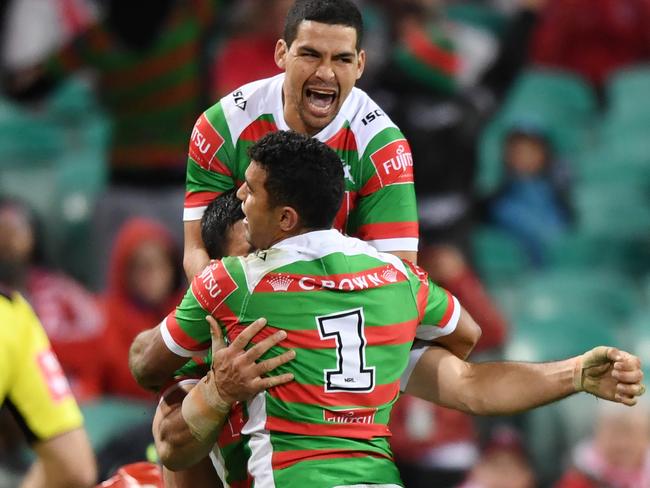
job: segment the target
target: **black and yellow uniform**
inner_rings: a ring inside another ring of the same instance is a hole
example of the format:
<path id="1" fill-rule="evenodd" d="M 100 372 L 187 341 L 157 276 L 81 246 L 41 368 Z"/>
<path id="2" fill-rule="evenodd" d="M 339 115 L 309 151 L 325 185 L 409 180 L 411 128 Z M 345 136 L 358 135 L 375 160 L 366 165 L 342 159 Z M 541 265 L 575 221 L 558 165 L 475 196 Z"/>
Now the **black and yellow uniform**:
<path id="1" fill-rule="evenodd" d="M 6 291 L 0 288 L 0 403 L 8 406 L 24 430 L 30 442 L 47 440 L 61 434 L 81 427 L 83 423 L 82 416 L 57 359 L 51 349 L 46 335 L 38 319 L 29 304 L 19 293 Z"/>

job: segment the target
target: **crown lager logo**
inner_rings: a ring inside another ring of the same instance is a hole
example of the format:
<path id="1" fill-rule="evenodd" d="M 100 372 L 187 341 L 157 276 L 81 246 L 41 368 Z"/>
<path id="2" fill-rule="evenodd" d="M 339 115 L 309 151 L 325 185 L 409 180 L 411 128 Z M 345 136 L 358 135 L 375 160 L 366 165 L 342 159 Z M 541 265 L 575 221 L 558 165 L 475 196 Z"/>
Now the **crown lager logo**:
<path id="1" fill-rule="evenodd" d="M 287 291 L 289 287 L 294 280 L 287 275 L 278 274 L 272 278 L 268 279 L 268 281 L 274 291 Z"/>
<path id="2" fill-rule="evenodd" d="M 397 271 L 393 268 L 387 268 L 382 272 L 382 276 L 384 280 L 388 282 L 393 283 L 397 281 Z"/>

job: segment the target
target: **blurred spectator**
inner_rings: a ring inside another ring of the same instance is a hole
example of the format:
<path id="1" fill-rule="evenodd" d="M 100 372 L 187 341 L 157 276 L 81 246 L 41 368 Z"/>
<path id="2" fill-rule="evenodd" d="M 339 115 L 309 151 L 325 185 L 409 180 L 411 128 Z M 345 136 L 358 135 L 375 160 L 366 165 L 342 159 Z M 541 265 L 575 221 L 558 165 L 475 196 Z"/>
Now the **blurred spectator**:
<path id="1" fill-rule="evenodd" d="M 572 466 L 555 486 L 555 488 L 644 488 L 650 486 L 650 406 L 647 400 L 642 399 L 636 406 L 630 408 L 619 404 L 605 402 L 600 404 L 600 410 L 592 438 L 576 446 L 572 458 Z"/>
<path id="2" fill-rule="evenodd" d="M 102 346 L 103 317 L 95 297 L 70 277 L 47 267 L 44 262 L 42 249 L 45 244 L 40 237 L 35 215 L 22 202 L 4 198 L 0 203 L 0 280 L 21 291 L 32 305 L 48 336 L 54 351 L 58 357 L 76 398 L 80 401 L 88 400 L 100 394 L 102 387 Z"/>
<path id="3" fill-rule="evenodd" d="M 537 30 L 534 35 L 532 51 L 532 58 L 534 62 L 541 64 L 573 71 L 589 80 L 597 88 L 602 88 L 610 72 L 625 66 L 650 59 L 650 0 L 549 0 L 547 7 L 543 10 Z"/>
<path id="4" fill-rule="evenodd" d="M 516 431 L 508 427 L 502 427 L 495 429 L 483 450 L 480 459 L 472 469 L 467 479 L 459 488 L 535 488 L 536 484 L 535 477 L 524 444 Z"/>
<path id="5" fill-rule="evenodd" d="M 104 297 L 106 320 L 104 349 L 109 353 L 106 392 L 119 395 L 146 398 L 153 398 L 151 393 L 141 388 L 135 381 L 130 372 L 128 365 L 128 351 L 135 336 L 143 330 L 156 326 L 181 300 L 184 288 L 180 254 L 173 241 L 170 234 L 161 224 L 143 218 L 135 218 L 128 221 L 119 232 L 114 248 L 110 264 L 109 284 Z"/>
<path id="6" fill-rule="evenodd" d="M 212 72 L 213 86 L 212 90 L 213 99 L 217 100 L 239 87 L 247 83 L 272 76 L 281 72 L 274 60 L 274 51 L 277 40 L 281 38 L 287 11 L 292 4 L 294 0 L 247 0 L 237 5 L 237 10 L 234 14 L 235 20 L 231 22 L 231 29 L 233 36 L 227 39 L 219 50 Z"/>
<path id="7" fill-rule="evenodd" d="M 545 252 L 550 245 L 569 229 L 572 219 L 572 212 L 569 200 L 569 179 L 567 169 L 555 156 L 553 146 L 546 132 L 540 125 L 531 122 L 523 121 L 514 125 L 506 135 L 503 150 L 503 157 L 505 168 L 505 179 L 489 205 L 490 217 L 495 223 L 513 234 L 521 241 L 533 264 L 540 266 L 544 263 Z"/>
<path id="8" fill-rule="evenodd" d="M 437 488 L 456 487 L 464 478 L 468 470 L 478 458 L 477 437 L 471 417 L 460 412 L 434 405 L 409 395 L 402 395 L 391 412 L 390 429 L 392 433 L 391 446 L 403 481 L 408 488 L 428 488 L 433 486 Z"/>
<path id="9" fill-rule="evenodd" d="M 182 183 L 186 161 L 187 137 L 204 104 L 201 65 L 203 44 L 215 15 L 215 0 L 141 0 L 136 7 L 129 0 L 110 0 L 105 3 L 105 12 L 100 20 L 90 25 L 60 50 L 40 65 L 14 73 L 7 88 L 13 95 L 27 97 L 41 94 L 64 77 L 83 68 L 91 68 L 98 76 L 98 93 L 113 118 L 114 126 L 110 159 L 110 176 L 113 183 L 138 183 L 147 186 L 158 183 Z"/>

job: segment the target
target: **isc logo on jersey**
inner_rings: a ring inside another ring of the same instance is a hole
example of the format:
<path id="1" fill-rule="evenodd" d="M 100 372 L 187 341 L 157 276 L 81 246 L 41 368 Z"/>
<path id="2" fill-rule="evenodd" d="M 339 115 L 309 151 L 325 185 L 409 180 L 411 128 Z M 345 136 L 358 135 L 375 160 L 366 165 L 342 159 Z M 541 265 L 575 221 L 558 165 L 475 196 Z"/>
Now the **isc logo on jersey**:
<path id="1" fill-rule="evenodd" d="M 194 278 L 191 289 L 194 295 L 204 309 L 212 312 L 222 304 L 238 287 L 238 286 L 220 261 L 215 261 L 204 269 L 202 273 Z"/>
<path id="2" fill-rule="evenodd" d="M 392 142 L 374 152 L 370 157 L 376 170 L 377 175 L 379 179 L 380 187 L 388 186 L 392 184 L 413 183 L 413 160 L 411 150 L 408 142 L 404 139 L 400 139 Z"/>
<path id="3" fill-rule="evenodd" d="M 196 123 L 192 131 L 190 142 L 189 154 L 192 159 L 205 169 L 210 170 L 211 164 L 215 158 L 217 153 L 224 143 L 224 139 L 214 128 L 203 113 Z"/>

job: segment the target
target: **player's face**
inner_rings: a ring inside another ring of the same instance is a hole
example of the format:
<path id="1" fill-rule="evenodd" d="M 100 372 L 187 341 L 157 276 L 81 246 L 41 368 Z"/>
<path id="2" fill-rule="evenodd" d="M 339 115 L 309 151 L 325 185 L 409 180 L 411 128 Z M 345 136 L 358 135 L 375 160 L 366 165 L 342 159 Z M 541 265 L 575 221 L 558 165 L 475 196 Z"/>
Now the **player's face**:
<path id="1" fill-rule="evenodd" d="M 288 125 L 296 131 L 313 135 L 328 125 L 337 115 L 343 103 L 362 74 L 365 63 L 365 52 L 356 50 L 357 32 L 352 26 L 332 25 L 311 21 L 303 21 L 299 26 L 296 38 L 289 47 L 283 40 L 278 41 L 275 55 L 278 66 L 286 71 L 283 90 L 284 100 L 284 115 Z"/>
<path id="2" fill-rule="evenodd" d="M 279 224 L 281 209 L 270 207 L 268 194 L 265 188 L 266 171 L 253 160 L 245 172 L 245 183 L 237 190 L 237 196 L 242 202 L 242 209 L 245 216 L 243 222 L 246 239 L 254 249 L 267 249 L 274 243 L 281 239 L 282 235 Z"/>
<path id="3" fill-rule="evenodd" d="M 227 239 L 226 244 L 225 255 L 230 256 L 244 256 L 249 254 L 253 250 L 250 244 L 247 240 L 246 227 L 242 219 L 232 225 L 227 231 L 226 238 Z"/>

